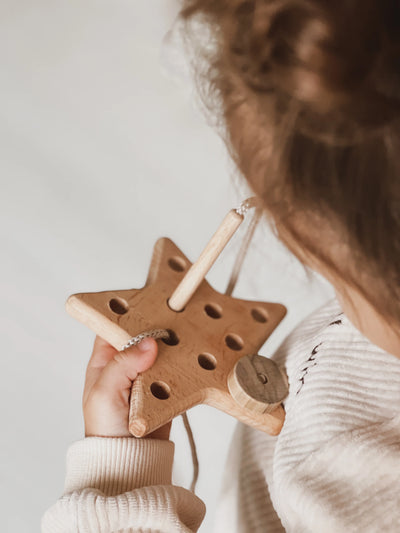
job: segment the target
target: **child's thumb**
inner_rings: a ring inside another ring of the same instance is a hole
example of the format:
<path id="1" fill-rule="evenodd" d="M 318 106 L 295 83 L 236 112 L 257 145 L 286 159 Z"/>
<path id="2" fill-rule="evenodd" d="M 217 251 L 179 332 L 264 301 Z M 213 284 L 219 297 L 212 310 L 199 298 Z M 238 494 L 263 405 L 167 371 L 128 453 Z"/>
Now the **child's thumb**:
<path id="1" fill-rule="evenodd" d="M 151 338 L 146 338 L 138 345 L 119 352 L 108 362 L 101 374 L 97 383 L 97 386 L 102 389 L 104 388 L 110 391 L 121 390 L 131 387 L 132 383 L 136 378 L 138 373 L 143 372 L 150 368 L 154 363 L 156 359 L 158 350 L 157 342 Z"/>

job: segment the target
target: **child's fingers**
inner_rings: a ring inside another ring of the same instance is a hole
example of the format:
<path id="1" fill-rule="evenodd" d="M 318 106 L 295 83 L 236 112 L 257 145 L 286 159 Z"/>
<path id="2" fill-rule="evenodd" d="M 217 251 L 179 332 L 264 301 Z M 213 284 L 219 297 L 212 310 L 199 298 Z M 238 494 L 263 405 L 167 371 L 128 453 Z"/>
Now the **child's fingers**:
<path id="1" fill-rule="evenodd" d="M 97 391 L 110 397 L 120 395 L 125 391 L 129 393 L 134 380 L 139 372 L 143 372 L 152 366 L 155 361 L 157 354 L 157 342 L 153 339 L 147 338 L 138 345 L 116 353 L 102 370 L 93 386 L 95 386 Z"/>
<path id="2" fill-rule="evenodd" d="M 111 436 L 115 437 L 130 436 L 128 425 L 129 399 L 133 382 L 139 372 L 143 372 L 150 368 L 156 359 L 158 346 L 154 339 L 150 338 L 144 340 L 137 346 L 118 352 L 104 341 L 96 339 L 94 350 L 88 368 L 83 401 L 83 410 L 85 422 L 85 436 Z"/>
<path id="3" fill-rule="evenodd" d="M 88 368 L 99 367 L 104 367 L 118 351 L 114 347 L 101 337 L 97 335 L 95 339 L 92 353 L 88 364 Z"/>
<path id="4" fill-rule="evenodd" d="M 94 343 L 92 354 L 87 367 L 85 380 L 85 384 L 83 396 L 83 402 L 85 402 L 90 391 L 96 381 L 107 364 L 118 352 L 115 348 L 102 338 L 98 336 L 96 336 Z"/>

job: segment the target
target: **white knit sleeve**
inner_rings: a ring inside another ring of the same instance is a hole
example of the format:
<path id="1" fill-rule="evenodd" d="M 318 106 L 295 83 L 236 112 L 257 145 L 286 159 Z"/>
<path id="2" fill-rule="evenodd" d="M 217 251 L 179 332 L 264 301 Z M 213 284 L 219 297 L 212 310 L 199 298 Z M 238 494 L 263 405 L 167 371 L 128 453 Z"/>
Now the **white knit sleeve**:
<path id="1" fill-rule="evenodd" d="M 278 500 L 286 502 L 283 520 L 286 531 L 292 532 L 357 533 L 362 532 L 367 533 L 400 532 L 400 415 L 389 420 L 355 429 L 337 436 L 323 445 L 294 468 L 279 489 Z"/>
<path id="2" fill-rule="evenodd" d="M 64 494 L 44 515 L 42 521 L 42 533 L 110 533 L 116 531 L 123 533 L 180 532 L 189 533 L 197 531 L 205 514 L 205 507 L 203 502 L 188 490 L 171 485 L 171 480 L 174 446 L 172 442 L 153 439 L 115 438 L 90 437 L 75 443 L 70 447 L 67 456 L 67 470 Z"/>

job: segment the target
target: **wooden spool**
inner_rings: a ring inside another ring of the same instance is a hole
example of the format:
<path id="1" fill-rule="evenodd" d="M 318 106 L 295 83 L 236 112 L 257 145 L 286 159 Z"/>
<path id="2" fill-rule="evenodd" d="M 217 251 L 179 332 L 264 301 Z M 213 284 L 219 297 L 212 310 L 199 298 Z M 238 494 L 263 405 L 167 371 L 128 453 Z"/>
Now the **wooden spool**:
<path id="1" fill-rule="evenodd" d="M 228 387 L 232 396 L 238 404 L 247 409 L 261 414 L 271 412 L 278 407 L 288 394 L 288 383 L 286 375 L 281 370 L 274 361 L 258 354 L 243 356 L 235 365 L 228 377 Z"/>
<path id="2" fill-rule="evenodd" d="M 213 406 L 233 416 L 251 426 L 274 435 L 279 433 L 284 421 L 284 410 L 280 404 L 263 412 L 242 401 L 240 394 L 231 395 L 228 385 L 228 378 L 237 363 L 244 355 L 258 351 L 286 314 L 286 309 L 282 304 L 238 299 L 216 292 L 204 278 L 199 283 L 194 279 L 196 287 L 193 292 L 193 284 L 180 293 L 178 310 L 171 309 L 169 301 L 192 266 L 190 262 L 174 243 L 165 237 L 156 242 L 146 284 L 142 289 L 123 290 L 76 294 L 69 297 L 66 305 L 68 312 L 120 351 L 132 337 L 151 329 L 168 329 L 171 338 L 159 340 L 159 353 L 155 364 L 148 370 L 137 377 L 132 388 L 129 422 L 130 432 L 137 437 L 142 437 L 194 406 L 203 403 Z M 224 247 L 217 246 L 212 250 L 213 260 L 206 259 L 208 269 Z M 232 233 L 228 231 L 224 238 L 229 239 Z M 231 216 L 231 222 L 237 227 L 236 223 Z"/>

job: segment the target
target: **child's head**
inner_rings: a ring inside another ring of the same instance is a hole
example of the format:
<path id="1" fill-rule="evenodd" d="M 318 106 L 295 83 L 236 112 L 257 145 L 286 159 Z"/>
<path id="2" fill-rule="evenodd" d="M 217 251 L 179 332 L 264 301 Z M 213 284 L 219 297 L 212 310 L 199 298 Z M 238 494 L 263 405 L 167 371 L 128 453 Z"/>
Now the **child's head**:
<path id="1" fill-rule="evenodd" d="M 238 168 L 264 203 L 266 212 L 274 223 L 279 236 L 303 262 L 321 271 L 340 288 L 339 280 L 361 292 L 374 308 L 394 324 L 400 322 L 400 4 L 392 0 L 339 0 L 334 2 L 327 0 L 188 0 L 182 13 L 186 20 L 200 20 L 208 26 L 211 43 L 201 51 L 207 55 L 207 76 L 199 81 L 205 100 L 222 119 L 225 139 Z M 201 29 L 196 26 L 198 40 Z"/>

